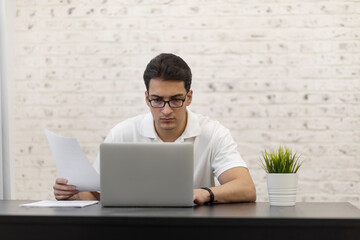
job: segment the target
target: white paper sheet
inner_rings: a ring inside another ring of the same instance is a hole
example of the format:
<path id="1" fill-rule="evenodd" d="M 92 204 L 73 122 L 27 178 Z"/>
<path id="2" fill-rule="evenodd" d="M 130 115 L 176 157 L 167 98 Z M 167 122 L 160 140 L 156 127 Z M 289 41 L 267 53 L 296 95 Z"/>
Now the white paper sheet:
<path id="1" fill-rule="evenodd" d="M 75 185 L 78 191 L 100 191 L 100 176 L 97 172 L 93 167 L 82 150 L 77 140 L 74 138 L 63 137 L 55 134 L 45 129 L 46 136 L 47 136 L 51 151 L 58 171 L 59 177 L 67 179 L 69 185 Z"/>
<path id="2" fill-rule="evenodd" d="M 44 208 L 48 207 L 57 208 L 71 208 L 75 207 L 76 208 L 80 208 L 92 205 L 98 203 L 98 201 L 66 201 L 46 200 L 42 200 L 44 201 L 40 201 L 31 203 L 22 204 L 18 205 L 21 207 L 36 208 Z"/>

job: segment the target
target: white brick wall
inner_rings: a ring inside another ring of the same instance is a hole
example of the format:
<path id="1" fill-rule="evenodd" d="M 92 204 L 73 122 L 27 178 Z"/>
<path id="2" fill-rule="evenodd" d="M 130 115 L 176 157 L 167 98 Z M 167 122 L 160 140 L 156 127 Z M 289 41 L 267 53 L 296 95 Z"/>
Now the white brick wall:
<path id="1" fill-rule="evenodd" d="M 267 201 L 267 192 L 264 172 L 259 166 L 259 158 L 262 150 L 284 144 L 301 153 L 306 161 L 300 171 L 298 201 L 348 201 L 360 207 L 360 1 L 333 0 L 329 1 L 245 1 L 195 0 L 189 1 L 153 0 L 149 1 L 81 0 L 18 0 L 16 12 L 16 82 L 15 163 L 16 199 L 53 199 L 52 186 L 57 174 L 43 131 L 45 127 L 63 135 L 76 137 L 90 159 L 94 161 L 100 144 L 111 127 L 123 119 L 147 111 L 143 98 L 142 73 L 148 61 L 160 52 L 172 52 L 183 57 L 192 66 L 194 95 L 193 110 L 208 115 L 229 127 L 239 146 L 239 150 L 248 164 L 257 187 L 258 201 Z"/>

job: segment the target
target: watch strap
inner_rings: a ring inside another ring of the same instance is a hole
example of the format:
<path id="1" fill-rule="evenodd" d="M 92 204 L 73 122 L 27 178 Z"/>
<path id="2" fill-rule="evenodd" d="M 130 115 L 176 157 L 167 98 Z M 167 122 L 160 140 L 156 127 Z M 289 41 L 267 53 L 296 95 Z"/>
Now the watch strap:
<path id="1" fill-rule="evenodd" d="M 214 202 L 214 194 L 210 188 L 206 187 L 202 187 L 201 189 L 207 190 L 209 192 L 210 196 L 210 200 L 204 204 L 210 204 Z"/>

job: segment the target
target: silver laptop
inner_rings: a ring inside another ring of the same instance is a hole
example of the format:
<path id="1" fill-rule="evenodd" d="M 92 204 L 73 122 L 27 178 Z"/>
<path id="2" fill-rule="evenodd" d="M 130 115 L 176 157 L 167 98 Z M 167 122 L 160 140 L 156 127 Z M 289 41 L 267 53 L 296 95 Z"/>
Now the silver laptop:
<path id="1" fill-rule="evenodd" d="M 180 207 L 193 206 L 193 143 L 102 143 L 100 146 L 100 174 L 101 196 L 101 204 L 104 206 L 131 206 Z"/>

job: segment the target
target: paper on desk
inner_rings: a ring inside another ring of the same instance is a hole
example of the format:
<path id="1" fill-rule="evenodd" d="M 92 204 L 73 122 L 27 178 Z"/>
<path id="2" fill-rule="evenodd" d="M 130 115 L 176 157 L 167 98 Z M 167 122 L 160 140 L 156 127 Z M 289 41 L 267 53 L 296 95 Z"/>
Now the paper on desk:
<path id="1" fill-rule="evenodd" d="M 36 202 L 31 203 L 21 204 L 18 206 L 23 207 L 35 207 L 40 208 L 45 207 L 43 208 L 49 207 L 58 208 L 62 208 L 73 207 L 80 208 L 92 205 L 98 203 L 98 201 L 64 201 L 48 200 L 45 200 Z"/>
<path id="2" fill-rule="evenodd" d="M 100 176 L 93 167 L 82 150 L 78 142 L 75 138 L 71 138 L 59 136 L 45 129 L 46 136 L 47 136 L 50 147 L 57 169 L 59 176 L 68 180 L 68 184 L 76 186 L 77 190 L 82 191 L 100 191 Z"/>

